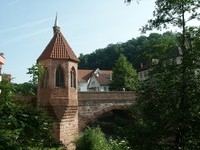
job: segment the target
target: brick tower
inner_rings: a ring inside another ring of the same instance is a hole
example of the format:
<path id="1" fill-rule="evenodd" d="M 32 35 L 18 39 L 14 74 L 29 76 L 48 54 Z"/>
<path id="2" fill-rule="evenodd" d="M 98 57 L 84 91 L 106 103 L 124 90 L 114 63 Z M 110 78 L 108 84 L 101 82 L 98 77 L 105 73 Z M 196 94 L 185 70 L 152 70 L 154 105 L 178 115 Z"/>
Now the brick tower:
<path id="1" fill-rule="evenodd" d="M 38 85 L 38 97 L 37 106 L 46 110 L 48 114 L 54 118 L 54 128 L 53 126 L 54 133 L 54 137 L 58 140 L 62 141 L 65 146 L 70 150 L 76 149 L 73 143 L 78 133 L 78 103 L 77 88 L 78 90 L 77 83 L 77 67 L 78 59 L 62 34 L 59 27 L 57 23 L 57 17 L 56 15 L 55 24 L 53 28 L 54 33 L 53 37 L 45 49 L 37 60 L 37 63 L 43 65 L 45 70 L 42 78 Z"/>

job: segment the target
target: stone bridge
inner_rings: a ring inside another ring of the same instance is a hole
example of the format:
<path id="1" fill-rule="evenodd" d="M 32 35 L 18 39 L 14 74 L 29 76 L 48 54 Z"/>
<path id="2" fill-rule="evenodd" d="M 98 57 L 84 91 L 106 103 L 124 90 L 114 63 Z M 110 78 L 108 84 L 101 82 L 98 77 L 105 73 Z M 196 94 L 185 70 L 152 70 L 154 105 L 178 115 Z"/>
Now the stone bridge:
<path id="1" fill-rule="evenodd" d="M 91 122 L 103 114 L 112 110 L 123 109 L 127 108 L 131 105 L 133 105 L 136 103 L 135 98 L 136 100 L 136 96 L 135 92 L 129 91 L 119 91 L 115 92 L 79 92 L 78 95 L 78 112 L 79 112 L 78 116 L 79 124 L 79 128 L 80 130 L 84 128 L 89 122 Z"/>

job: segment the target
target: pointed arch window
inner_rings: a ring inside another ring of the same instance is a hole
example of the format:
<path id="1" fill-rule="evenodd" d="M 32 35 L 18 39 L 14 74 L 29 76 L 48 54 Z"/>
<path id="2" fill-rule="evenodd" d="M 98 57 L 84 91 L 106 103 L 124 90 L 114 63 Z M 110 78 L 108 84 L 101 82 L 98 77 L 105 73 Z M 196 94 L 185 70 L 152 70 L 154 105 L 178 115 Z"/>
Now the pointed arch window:
<path id="1" fill-rule="evenodd" d="M 61 67 L 59 66 L 56 70 L 56 87 L 64 87 L 64 73 Z"/>
<path id="2" fill-rule="evenodd" d="M 76 88 L 76 73 L 74 68 L 72 68 L 70 72 L 71 86 L 72 87 Z"/>

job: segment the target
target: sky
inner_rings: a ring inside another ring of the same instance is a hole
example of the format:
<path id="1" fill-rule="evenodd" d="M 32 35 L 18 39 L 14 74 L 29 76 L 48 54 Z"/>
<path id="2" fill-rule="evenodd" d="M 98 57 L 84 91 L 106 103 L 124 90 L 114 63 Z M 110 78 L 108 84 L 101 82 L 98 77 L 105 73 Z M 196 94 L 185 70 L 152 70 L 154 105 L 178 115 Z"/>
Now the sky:
<path id="1" fill-rule="evenodd" d="M 87 54 L 91 53 L 97 49 L 105 47 L 110 44 L 125 42 L 131 39 L 141 36 L 139 29 L 146 24 L 148 20 L 152 18 L 154 7 L 154 0 L 142 0 L 138 3 L 134 2 L 128 5 L 124 3 L 124 0 L 62 0 L 0 0 L 0 52 L 3 52 L 6 59 L 6 63 L 3 67 L 2 72 L 4 73 L 11 74 L 13 79 L 12 81 L 16 83 L 22 83 L 30 80 L 30 75 L 26 74 L 29 68 L 36 63 L 37 59 L 43 51 L 53 36 L 53 29 L 56 13 L 58 13 L 58 24 L 61 28 L 61 32 L 65 37 L 78 58 L 80 53 Z"/>

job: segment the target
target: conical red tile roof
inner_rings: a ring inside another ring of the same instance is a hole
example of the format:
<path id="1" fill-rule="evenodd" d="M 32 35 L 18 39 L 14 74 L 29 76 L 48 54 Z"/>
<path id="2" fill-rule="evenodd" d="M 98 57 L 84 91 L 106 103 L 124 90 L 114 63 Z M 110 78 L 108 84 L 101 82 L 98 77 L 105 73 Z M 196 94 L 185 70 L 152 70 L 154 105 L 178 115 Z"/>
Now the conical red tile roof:
<path id="1" fill-rule="evenodd" d="M 43 52 L 38 59 L 39 62 L 39 60 L 50 59 L 64 59 L 73 61 L 78 62 L 79 60 L 76 56 L 75 54 L 69 45 L 65 38 L 60 31 L 60 30 L 57 29 L 54 33 L 54 35 L 53 37 Z"/>

